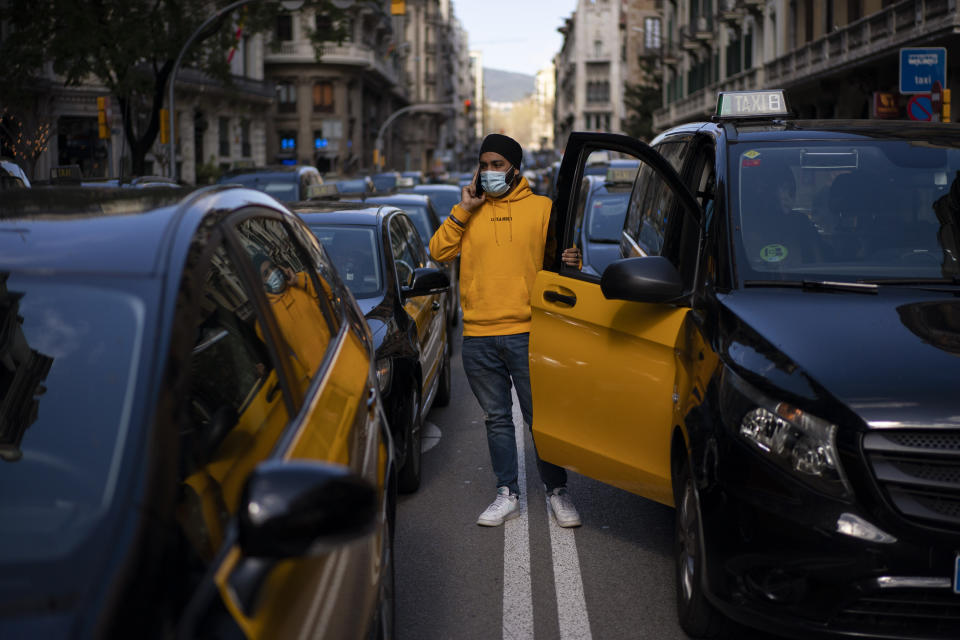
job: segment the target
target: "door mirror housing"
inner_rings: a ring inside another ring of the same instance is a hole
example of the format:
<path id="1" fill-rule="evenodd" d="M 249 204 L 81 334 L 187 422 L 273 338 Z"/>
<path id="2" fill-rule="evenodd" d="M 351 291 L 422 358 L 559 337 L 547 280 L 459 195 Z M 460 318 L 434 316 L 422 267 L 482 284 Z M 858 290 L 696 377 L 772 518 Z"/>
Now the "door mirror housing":
<path id="1" fill-rule="evenodd" d="M 450 282 L 449 278 L 445 272 L 439 269 L 431 267 L 415 268 L 413 281 L 410 287 L 401 287 L 401 292 L 404 298 L 409 298 L 445 292 L 450 288 Z"/>
<path id="2" fill-rule="evenodd" d="M 605 298 L 613 300 L 624 300 L 637 302 L 660 303 L 675 301 L 684 294 L 684 285 L 680 274 L 672 263 L 664 256 L 649 256 L 622 259 L 612 262 L 604 271 L 601 278 L 601 289 Z"/>
<path id="3" fill-rule="evenodd" d="M 239 511 L 239 542 L 245 556 L 281 559 L 322 552 L 368 535 L 375 529 L 379 511 L 377 492 L 374 487 L 344 466 L 302 461 L 270 461 L 259 465 L 249 477 L 243 491 Z"/>

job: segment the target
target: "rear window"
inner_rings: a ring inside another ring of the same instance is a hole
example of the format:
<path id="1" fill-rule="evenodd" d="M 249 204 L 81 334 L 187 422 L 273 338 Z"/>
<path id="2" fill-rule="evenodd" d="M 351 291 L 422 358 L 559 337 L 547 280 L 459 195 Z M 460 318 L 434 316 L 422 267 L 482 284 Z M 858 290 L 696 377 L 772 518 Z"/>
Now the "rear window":
<path id="1" fill-rule="evenodd" d="M 67 554 L 86 538 L 113 500 L 127 431 L 138 367 L 145 313 L 142 301 L 127 294 L 97 287 L 61 283 L 0 273 L 0 469 L 0 556 L 1 563 L 38 561 Z"/>
<path id="2" fill-rule="evenodd" d="M 226 184 L 238 184 L 264 192 L 282 202 L 292 202 L 299 201 L 299 180 L 296 173 L 280 173 L 246 174 L 221 178 L 220 182 Z"/>
<path id="3" fill-rule="evenodd" d="M 630 193 L 625 191 L 623 192 L 598 195 L 593 198 L 588 206 L 587 217 L 588 241 L 602 243 L 619 243 Z"/>
<path id="4" fill-rule="evenodd" d="M 356 298 L 367 298 L 379 296 L 383 289 L 382 275 L 374 228 L 356 226 L 310 225 L 310 229 L 318 239 L 333 262 L 337 272 Z"/>

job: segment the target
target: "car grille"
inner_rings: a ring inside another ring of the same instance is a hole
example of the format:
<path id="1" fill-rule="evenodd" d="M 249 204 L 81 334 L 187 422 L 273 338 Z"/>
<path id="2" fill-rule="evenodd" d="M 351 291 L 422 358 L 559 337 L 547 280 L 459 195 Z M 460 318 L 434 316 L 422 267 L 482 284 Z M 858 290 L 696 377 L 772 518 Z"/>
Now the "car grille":
<path id="1" fill-rule="evenodd" d="M 909 638 L 941 638 L 955 640 L 960 629 L 960 597 L 949 590 L 916 590 L 879 593 L 864 597 L 845 607 L 832 617 L 828 626 L 835 628 L 854 629 L 861 633 L 878 633 L 902 635 Z"/>
<path id="2" fill-rule="evenodd" d="M 960 530 L 960 431 L 878 431 L 865 435 L 863 443 L 864 451 L 873 474 L 891 502 L 900 513 L 909 518 Z"/>

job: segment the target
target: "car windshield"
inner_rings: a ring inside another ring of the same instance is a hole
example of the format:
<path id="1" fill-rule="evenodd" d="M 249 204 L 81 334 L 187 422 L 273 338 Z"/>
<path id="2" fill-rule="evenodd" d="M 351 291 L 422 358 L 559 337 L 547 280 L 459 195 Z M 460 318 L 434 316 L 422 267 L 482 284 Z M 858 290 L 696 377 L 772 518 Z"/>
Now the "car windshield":
<path id="1" fill-rule="evenodd" d="M 434 203 L 434 207 L 441 222 L 449 216 L 453 207 L 460 202 L 460 189 L 431 189 L 422 187 L 414 189 L 416 193 L 428 195 Z"/>
<path id="2" fill-rule="evenodd" d="M 412 221 L 425 245 L 429 244 L 429 242 L 433 234 L 433 230 L 431 227 L 426 207 L 421 205 L 401 204 L 403 205 L 395 205 L 404 210 Z"/>
<path id="3" fill-rule="evenodd" d="M 51 278 L 0 274 L 0 361 L 0 457 L 0 525 L 0 563 L 38 562 L 66 555 L 83 542 L 110 505 L 116 491 L 121 457 L 127 432 L 145 317 L 142 301 L 127 294 L 93 286 L 55 282 Z"/>
<path id="4" fill-rule="evenodd" d="M 356 298 L 370 298 L 381 294 L 383 286 L 379 257 L 374 228 L 348 225 L 343 226 L 311 224 L 311 230 L 321 243 L 332 260 L 341 277 Z"/>
<path id="5" fill-rule="evenodd" d="M 591 242 L 604 243 L 619 243 L 630 192 L 626 191 L 597 195 L 593 198 L 588 206 L 587 214 L 588 218 L 587 225 L 587 240 Z"/>
<path id="6" fill-rule="evenodd" d="M 293 172 L 287 173 L 255 173 L 224 177 L 220 181 L 227 184 L 240 184 L 264 192 L 282 202 L 295 202 L 299 200 L 299 180 L 297 174 Z"/>
<path id="7" fill-rule="evenodd" d="M 729 176 L 731 212 L 741 278 L 765 280 L 837 279 L 854 281 L 859 280 L 955 278 L 960 272 L 960 149 L 937 145 L 937 141 L 859 141 L 740 143 L 731 148 Z"/>
<path id="8" fill-rule="evenodd" d="M 380 174 L 372 176 L 374 188 L 378 191 L 386 191 L 395 188 L 397 179 L 396 174 Z"/>

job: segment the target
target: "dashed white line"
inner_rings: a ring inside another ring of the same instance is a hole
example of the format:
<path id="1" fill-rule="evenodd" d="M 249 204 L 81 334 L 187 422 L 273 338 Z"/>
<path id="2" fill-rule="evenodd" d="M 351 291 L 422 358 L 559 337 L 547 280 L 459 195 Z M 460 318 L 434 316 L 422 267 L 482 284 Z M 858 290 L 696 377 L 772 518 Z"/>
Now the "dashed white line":
<path id="1" fill-rule="evenodd" d="M 504 524 L 504 555 L 502 637 L 506 640 L 532 640 L 534 636 L 533 607 L 526 486 L 523 421 L 519 409 L 519 405 L 514 391 L 513 396 L 513 416 L 518 454 L 518 482 L 521 492 L 519 502 L 520 516 L 508 521 Z"/>
<path id="2" fill-rule="evenodd" d="M 588 640 L 592 638 L 584 594 L 574 530 L 559 527 L 550 512 L 549 503 L 547 508 L 551 542 L 560 636 L 560 640 Z"/>

